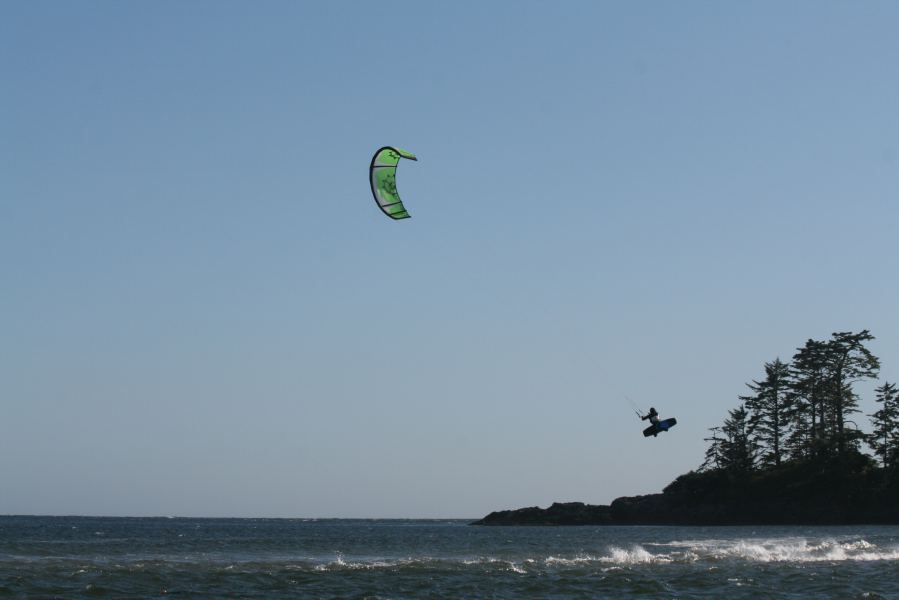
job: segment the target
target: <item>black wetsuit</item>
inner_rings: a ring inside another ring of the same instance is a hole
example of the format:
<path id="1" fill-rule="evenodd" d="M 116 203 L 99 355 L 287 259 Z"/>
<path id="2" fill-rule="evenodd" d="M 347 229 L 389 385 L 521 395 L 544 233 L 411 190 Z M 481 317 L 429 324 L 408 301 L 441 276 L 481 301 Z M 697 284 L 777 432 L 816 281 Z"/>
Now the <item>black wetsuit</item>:
<path id="1" fill-rule="evenodd" d="M 649 419 L 652 425 L 658 425 L 659 421 L 659 417 L 657 411 L 651 410 L 646 416 L 641 416 L 641 420 Z"/>

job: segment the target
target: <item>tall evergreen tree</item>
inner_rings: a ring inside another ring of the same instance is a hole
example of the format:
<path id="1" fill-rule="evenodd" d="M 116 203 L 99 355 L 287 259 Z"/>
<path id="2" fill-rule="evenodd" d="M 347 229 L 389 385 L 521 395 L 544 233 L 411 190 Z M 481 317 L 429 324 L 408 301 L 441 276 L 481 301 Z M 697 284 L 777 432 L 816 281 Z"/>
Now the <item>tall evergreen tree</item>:
<path id="1" fill-rule="evenodd" d="M 881 408 L 869 417 L 873 419 L 874 430 L 867 438 L 868 443 L 874 451 L 875 455 L 879 457 L 884 467 L 890 468 L 899 465 L 899 392 L 895 384 L 884 382 L 882 386 L 876 388 L 876 401 L 881 404 Z"/>
<path id="2" fill-rule="evenodd" d="M 827 344 L 827 357 L 829 382 L 827 400 L 833 421 L 832 430 L 840 454 L 844 453 L 847 447 L 856 447 L 862 435 L 857 429 L 851 432 L 846 430 L 845 425 L 850 415 L 859 412 L 857 406 L 857 397 L 852 388 L 853 383 L 863 379 L 877 377 L 880 365 L 879 360 L 864 346 L 864 342 L 875 339 L 867 329 L 858 333 L 844 332 L 835 332 Z"/>
<path id="3" fill-rule="evenodd" d="M 747 385 L 755 394 L 741 397 L 750 414 L 748 425 L 749 433 L 762 452 L 758 460 L 763 467 L 776 467 L 780 465 L 784 456 L 784 444 L 789 422 L 789 416 L 791 383 L 789 366 L 778 358 L 765 364 L 766 378 L 762 381 L 754 381 Z"/>
<path id="4" fill-rule="evenodd" d="M 721 466 L 728 470 L 741 473 L 749 472 L 754 468 L 756 448 L 749 434 L 748 412 L 742 403 L 738 408 L 730 410 L 721 429 L 724 439 L 721 445 Z"/>
<path id="5" fill-rule="evenodd" d="M 765 365 L 766 379 L 746 384 L 755 394 L 739 397 L 743 404 L 729 412 L 723 426 L 711 428 L 712 436 L 704 439 L 710 444 L 700 469 L 725 469 L 737 472 L 749 472 L 759 465 L 766 467 L 777 466 L 789 459 L 800 459 L 825 454 L 847 455 L 858 447 L 861 440 L 867 440 L 884 464 L 899 467 L 899 392 L 892 383 L 878 388 L 878 400 L 884 407 L 872 416 L 877 427 L 873 435 L 865 435 L 849 417 L 858 411 L 858 397 L 853 388 L 858 381 L 878 376 L 880 361 L 866 348 L 865 342 L 875 339 L 867 329 L 857 333 L 836 331 L 828 341 L 810 340 L 794 354 L 792 364 L 786 364 L 778 359 Z"/>
<path id="6" fill-rule="evenodd" d="M 815 453 L 820 446 L 819 439 L 824 433 L 827 378 L 826 342 L 809 339 L 806 343 L 793 357 L 790 376 L 791 384 L 791 401 L 788 415 L 792 423 L 792 430 L 787 440 L 787 447 L 792 458 L 801 458 Z"/>
<path id="7" fill-rule="evenodd" d="M 723 445 L 725 441 L 719 434 L 722 427 L 713 427 L 708 430 L 712 433 L 711 437 L 706 438 L 702 441 L 710 442 L 710 446 L 706 451 L 704 461 L 699 468 L 700 471 L 715 470 L 722 468 Z"/>

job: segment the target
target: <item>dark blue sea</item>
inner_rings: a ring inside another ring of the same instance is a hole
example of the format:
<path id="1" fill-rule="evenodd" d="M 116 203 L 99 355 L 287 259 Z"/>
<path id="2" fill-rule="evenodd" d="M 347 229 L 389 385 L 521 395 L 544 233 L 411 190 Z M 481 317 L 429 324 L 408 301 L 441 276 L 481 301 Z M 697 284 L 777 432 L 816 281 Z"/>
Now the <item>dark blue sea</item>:
<path id="1" fill-rule="evenodd" d="M 523 598 L 899 598 L 899 527 L 868 526 L 824 527 L 473 527 L 460 520 L 343 520 L 38 517 L 0 516 L 0 597 L 27 598 Z"/>

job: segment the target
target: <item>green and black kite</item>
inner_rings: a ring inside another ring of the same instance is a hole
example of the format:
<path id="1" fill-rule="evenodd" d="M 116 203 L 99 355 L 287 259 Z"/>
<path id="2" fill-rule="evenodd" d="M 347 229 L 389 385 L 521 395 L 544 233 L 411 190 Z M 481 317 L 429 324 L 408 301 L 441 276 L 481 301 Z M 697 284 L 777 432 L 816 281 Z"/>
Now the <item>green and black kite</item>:
<path id="1" fill-rule="evenodd" d="M 394 147 L 386 146 L 377 150 L 372 159 L 370 167 L 370 183 L 373 196 L 380 209 L 388 216 L 396 220 L 403 219 L 411 217 L 403 205 L 396 186 L 396 169 L 400 159 L 418 160 L 412 153 Z"/>

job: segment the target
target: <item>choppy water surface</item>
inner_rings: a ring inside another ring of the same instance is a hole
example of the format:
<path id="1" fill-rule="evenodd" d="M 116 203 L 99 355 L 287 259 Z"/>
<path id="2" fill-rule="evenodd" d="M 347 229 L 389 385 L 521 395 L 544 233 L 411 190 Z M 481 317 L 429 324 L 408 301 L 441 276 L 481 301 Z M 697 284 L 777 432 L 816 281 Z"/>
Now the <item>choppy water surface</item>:
<path id="1" fill-rule="evenodd" d="M 329 520 L 34 517 L 0 517 L 0 597 L 57 598 L 211 597 L 232 598 L 418 598 L 516 598 L 526 596 L 546 598 L 746 598 L 754 596 L 793 598 L 899 598 L 899 527 L 551 527 L 489 528 L 468 526 L 466 521 Z"/>

